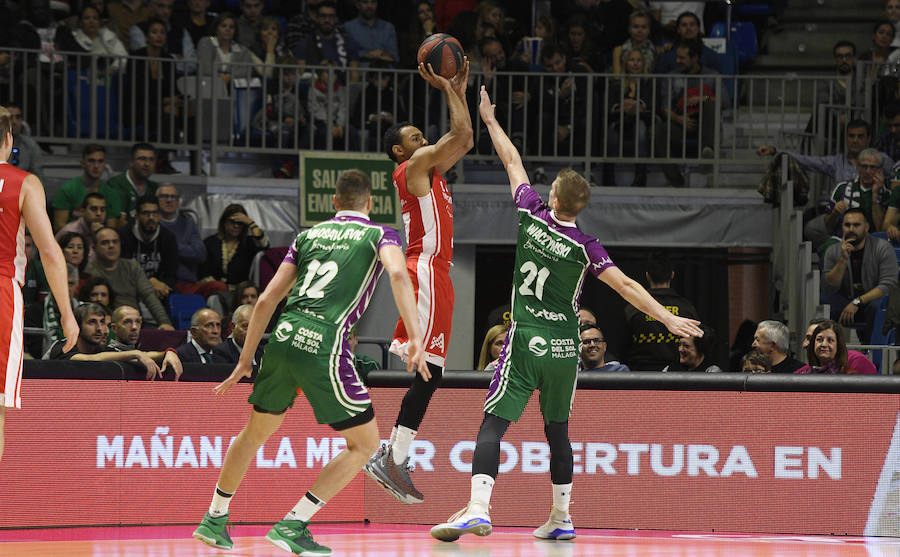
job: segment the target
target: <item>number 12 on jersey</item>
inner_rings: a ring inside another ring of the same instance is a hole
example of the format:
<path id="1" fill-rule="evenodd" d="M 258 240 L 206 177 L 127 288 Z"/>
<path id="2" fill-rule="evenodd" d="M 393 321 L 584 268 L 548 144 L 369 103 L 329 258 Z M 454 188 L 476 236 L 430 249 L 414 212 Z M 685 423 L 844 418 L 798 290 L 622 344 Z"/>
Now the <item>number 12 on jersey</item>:
<path id="1" fill-rule="evenodd" d="M 318 260 L 312 260 L 309 264 L 302 284 L 297 293 L 301 297 L 305 295 L 310 298 L 318 299 L 324 296 L 324 288 L 334 279 L 338 272 L 338 264 L 333 261 L 327 261 L 323 263 Z M 315 276 L 321 277 L 315 283 L 310 286 Z"/>

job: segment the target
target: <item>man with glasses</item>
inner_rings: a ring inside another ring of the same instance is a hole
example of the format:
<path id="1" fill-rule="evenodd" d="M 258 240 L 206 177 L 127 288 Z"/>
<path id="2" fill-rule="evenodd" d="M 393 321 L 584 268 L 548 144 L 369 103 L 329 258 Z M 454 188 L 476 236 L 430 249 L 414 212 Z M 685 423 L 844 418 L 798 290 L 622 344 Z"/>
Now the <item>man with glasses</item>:
<path id="1" fill-rule="evenodd" d="M 849 208 L 860 208 L 870 228 L 877 231 L 883 229 L 885 214 L 891 198 L 891 193 L 885 182 L 883 160 L 885 156 L 880 152 L 872 148 L 862 149 L 859 154 L 857 163 L 858 175 L 855 179 L 838 183 L 833 192 L 829 204 L 829 212 L 825 217 L 826 230 L 839 235 L 836 232 L 842 217 Z"/>
<path id="2" fill-rule="evenodd" d="M 588 323 L 579 327 L 581 343 L 580 352 L 580 371 L 630 371 L 627 366 L 617 361 L 606 361 L 607 342 L 604 334 L 596 324 Z"/>
<path id="3" fill-rule="evenodd" d="M 355 40 L 346 33 L 341 31 L 337 28 L 338 22 L 337 8 L 334 2 L 328 0 L 319 4 L 316 13 L 316 26 L 314 32 L 300 40 L 297 44 L 294 53 L 301 68 L 307 65 L 320 66 L 325 60 L 332 61 L 338 68 L 359 68 L 358 46 Z M 359 74 L 354 70 L 350 74 L 350 81 L 354 82 L 359 81 Z M 342 82 L 347 82 L 343 76 L 344 72 L 338 72 Z"/>
<path id="4" fill-rule="evenodd" d="M 160 217 L 159 202 L 155 196 L 144 196 L 138 200 L 135 221 L 120 229 L 121 245 L 121 257 L 136 260 L 153 287 L 155 294 L 164 301 L 175 287 L 178 262 L 177 240 L 173 234 L 160 226 Z"/>
<path id="5" fill-rule="evenodd" d="M 129 218 L 133 218 L 135 213 L 137 199 L 146 195 L 155 196 L 159 184 L 149 179 L 156 167 L 156 150 L 154 146 L 148 143 L 135 143 L 131 149 L 131 157 L 129 168 L 124 172 L 110 179 L 109 183 L 118 193 L 122 203 L 122 214 L 117 224 L 119 226 L 123 226 Z"/>

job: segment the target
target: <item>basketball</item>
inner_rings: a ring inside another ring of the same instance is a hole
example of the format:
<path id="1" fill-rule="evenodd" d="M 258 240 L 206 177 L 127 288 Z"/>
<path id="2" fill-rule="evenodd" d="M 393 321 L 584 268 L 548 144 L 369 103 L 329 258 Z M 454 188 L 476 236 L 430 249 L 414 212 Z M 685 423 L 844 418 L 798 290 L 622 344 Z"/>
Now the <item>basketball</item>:
<path id="1" fill-rule="evenodd" d="M 421 43 L 417 55 L 417 62 L 431 66 L 435 73 L 449 79 L 455 76 L 463 64 L 463 50 L 458 40 L 450 35 L 443 33 L 438 33 L 430 36 Z"/>

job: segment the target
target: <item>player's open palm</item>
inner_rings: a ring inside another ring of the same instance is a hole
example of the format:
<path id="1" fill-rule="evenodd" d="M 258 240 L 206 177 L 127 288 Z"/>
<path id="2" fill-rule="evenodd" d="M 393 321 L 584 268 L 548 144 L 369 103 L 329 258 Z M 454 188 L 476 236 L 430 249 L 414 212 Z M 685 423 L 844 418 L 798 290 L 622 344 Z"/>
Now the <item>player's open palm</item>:
<path id="1" fill-rule="evenodd" d="M 671 319 L 666 324 L 667 329 L 674 334 L 683 337 L 703 337 L 703 330 L 699 327 L 700 323 L 699 321 L 676 316 L 673 315 Z"/>
<path id="2" fill-rule="evenodd" d="M 485 86 L 483 84 L 480 91 L 480 98 L 479 111 L 482 121 L 486 123 L 492 123 L 495 119 L 495 105 L 493 105 Z"/>
<path id="3" fill-rule="evenodd" d="M 213 389 L 216 395 L 225 395 L 242 377 L 250 377 L 252 373 L 252 364 L 241 361 L 239 361 L 231 375 Z"/>

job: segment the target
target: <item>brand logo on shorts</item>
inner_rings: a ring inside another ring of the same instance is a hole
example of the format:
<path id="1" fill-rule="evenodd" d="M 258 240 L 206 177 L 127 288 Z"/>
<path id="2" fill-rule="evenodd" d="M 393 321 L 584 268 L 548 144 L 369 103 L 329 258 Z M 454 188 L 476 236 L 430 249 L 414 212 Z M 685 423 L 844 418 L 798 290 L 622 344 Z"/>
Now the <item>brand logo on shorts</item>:
<path id="1" fill-rule="evenodd" d="M 437 347 L 439 350 L 444 351 L 445 349 L 444 343 L 445 345 L 444 336 L 442 332 L 441 334 L 436 337 L 433 337 L 428 347 L 429 351 Z"/>
<path id="2" fill-rule="evenodd" d="M 286 322 L 282 322 L 277 328 L 274 333 L 275 338 L 280 342 L 286 342 L 290 337 L 292 332 L 292 328 L 291 324 Z"/>
<path id="3" fill-rule="evenodd" d="M 540 357 L 545 355 L 548 351 L 547 346 L 547 341 L 539 336 L 535 336 L 530 339 L 528 347 L 530 351 L 535 355 Z"/>

